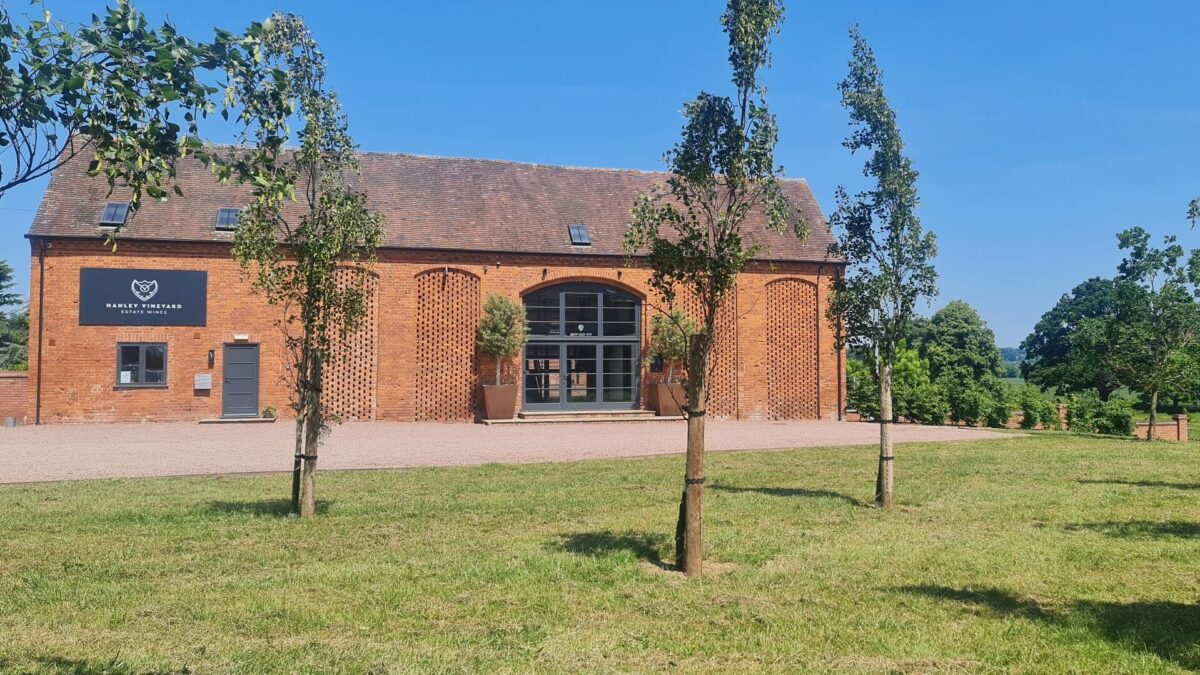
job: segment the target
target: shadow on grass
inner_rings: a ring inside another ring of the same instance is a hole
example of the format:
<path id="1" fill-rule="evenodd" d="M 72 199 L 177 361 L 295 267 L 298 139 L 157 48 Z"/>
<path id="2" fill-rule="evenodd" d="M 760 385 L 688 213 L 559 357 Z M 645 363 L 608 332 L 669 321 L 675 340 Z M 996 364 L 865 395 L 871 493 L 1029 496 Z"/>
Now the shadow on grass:
<path id="1" fill-rule="evenodd" d="M 1064 627 L 1083 625 L 1098 637 L 1131 652 L 1152 654 L 1186 669 L 1200 669 L 1200 605 L 1161 601 L 1123 603 L 1088 601 L 1076 601 L 1057 609 L 1046 608 L 1035 599 L 1021 597 L 1001 589 L 960 589 L 931 585 L 900 587 L 897 591 L 967 605 L 986 610 L 997 616 L 1005 616 Z"/>
<path id="2" fill-rule="evenodd" d="M 664 562 L 659 551 L 668 544 L 667 536 L 652 535 L 644 533 L 617 533 L 609 531 L 575 533 L 563 536 L 557 544 L 558 549 L 579 555 L 592 556 L 604 556 L 626 551 L 663 569 L 673 568 L 672 564 Z"/>
<path id="3" fill-rule="evenodd" d="M 832 491 L 818 489 L 771 487 L 743 487 L 720 484 L 709 486 L 714 490 L 735 493 L 756 493 L 771 496 L 786 498 L 829 498 L 843 501 L 856 506 L 863 506 L 862 502 L 848 495 Z"/>
<path id="4" fill-rule="evenodd" d="M 1200 523 L 1184 521 L 1167 521 L 1163 522 L 1147 521 L 1134 521 L 1122 522 L 1113 521 L 1107 522 L 1074 524 L 1066 525 L 1065 529 L 1069 531 L 1080 531 L 1087 530 L 1099 532 L 1110 536 L 1124 538 L 1200 538 Z"/>
<path id="5" fill-rule="evenodd" d="M 1051 616 L 1034 600 L 1020 598 L 1006 591 L 990 588 L 978 590 L 972 589 L 961 589 L 932 585 L 903 586 L 895 590 L 914 595 L 921 595 L 941 600 L 952 601 L 984 609 L 997 616 L 1015 616 L 1032 619 L 1047 619 Z"/>
<path id="6" fill-rule="evenodd" d="M 1099 480 L 1081 479 L 1076 482 L 1083 484 L 1122 485 L 1145 487 L 1157 487 L 1181 490 L 1200 490 L 1200 483 L 1177 483 L 1157 481 L 1136 481 L 1116 479 L 1107 479 Z"/>
<path id="7" fill-rule="evenodd" d="M 231 501 L 217 501 L 209 502 L 203 509 L 210 513 L 236 515 L 248 515 L 258 517 L 288 517 L 291 513 L 291 499 L 265 499 L 263 500 Z M 319 499 L 316 504 L 316 511 L 318 515 L 326 512 L 333 502 Z"/>
<path id="8" fill-rule="evenodd" d="M 62 673 L 68 673 L 72 675 L 132 675 L 136 674 L 169 675 L 180 675 L 193 672 L 186 667 L 175 670 L 154 670 L 136 669 L 118 659 L 98 660 L 73 659 L 55 656 L 38 657 L 35 662 L 38 668 L 37 672 Z M 4 662 L 0 660 L 0 667 L 5 666 Z"/>

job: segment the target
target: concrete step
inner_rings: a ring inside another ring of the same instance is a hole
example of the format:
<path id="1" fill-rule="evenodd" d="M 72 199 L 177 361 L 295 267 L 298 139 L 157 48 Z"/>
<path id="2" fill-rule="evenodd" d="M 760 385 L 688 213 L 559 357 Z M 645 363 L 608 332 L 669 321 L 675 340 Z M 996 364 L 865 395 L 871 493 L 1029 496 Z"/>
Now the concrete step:
<path id="1" fill-rule="evenodd" d="M 500 424 L 547 424 L 580 423 L 649 422 L 663 422 L 684 420 L 683 416 L 669 417 L 661 417 L 649 410 L 617 410 L 613 411 L 550 411 L 524 412 L 518 413 L 518 418 L 498 420 L 482 420 L 485 425 Z"/>
<path id="2" fill-rule="evenodd" d="M 636 409 L 628 410 L 582 410 L 560 411 L 522 411 L 518 413 L 518 418 L 525 419 L 531 419 L 582 418 L 627 419 L 656 416 L 653 410 Z"/>

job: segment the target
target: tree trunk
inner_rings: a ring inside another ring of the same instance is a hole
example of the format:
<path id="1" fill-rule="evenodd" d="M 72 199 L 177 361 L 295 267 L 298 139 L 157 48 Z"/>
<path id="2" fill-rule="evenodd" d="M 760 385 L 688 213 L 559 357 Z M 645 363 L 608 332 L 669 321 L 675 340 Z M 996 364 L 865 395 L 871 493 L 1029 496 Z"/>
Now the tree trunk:
<path id="1" fill-rule="evenodd" d="M 301 407 L 297 405 L 297 415 L 295 423 L 295 437 L 294 460 L 292 480 L 292 489 L 290 513 L 294 515 L 300 515 L 300 492 L 302 460 L 304 454 L 304 419 Z"/>
<path id="2" fill-rule="evenodd" d="M 305 443 L 306 407 L 304 403 L 304 391 L 306 387 L 309 358 L 309 348 L 306 343 L 302 348 L 300 361 L 297 365 L 298 371 L 296 377 L 298 388 L 295 410 L 296 410 L 294 449 L 294 457 L 290 513 L 295 516 L 299 516 L 301 511 L 301 480 L 303 461 L 305 454 Z"/>
<path id="3" fill-rule="evenodd" d="M 676 567 L 690 577 L 699 577 L 703 572 L 703 503 L 704 469 L 707 356 L 707 333 L 693 338 L 689 356 L 687 386 L 687 448 L 684 490 L 679 512 L 680 518 L 677 527 Z"/>
<path id="4" fill-rule="evenodd" d="M 1156 391 L 1151 393 L 1151 397 L 1149 413 L 1149 424 L 1148 428 L 1147 441 L 1152 441 L 1156 440 L 1156 418 L 1158 399 L 1158 392 Z"/>
<path id="5" fill-rule="evenodd" d="M 498 354 L 496 357 L 495 372 L 495 383 L 498 387 L 501 383 L 501 358 Z"/>
<path id="6" fill-rule="evenodd" d="M 893 423 L 892 366 L 889 362 L 880 366 L 880 448 L 875 501 L 877 507 L 890 508 L 893 504 L 894 462 L 894 450 L 891 432 Z"/>
<path id="7" fill-rule="evenodd" d="M 321 356 L 317 350 L 310 350 L 309 355 L 307 386 L 302 398 L 302 406 L 304 410 L 304 445 L 305 453 L 303 457 L 300 485 L 300 503 L 299 516 L 304 517 L 312 517 L 316 510 L 315 483 L 320 430 L 323 422 L 321 411 L 321 385 L 322 367 Z"/>

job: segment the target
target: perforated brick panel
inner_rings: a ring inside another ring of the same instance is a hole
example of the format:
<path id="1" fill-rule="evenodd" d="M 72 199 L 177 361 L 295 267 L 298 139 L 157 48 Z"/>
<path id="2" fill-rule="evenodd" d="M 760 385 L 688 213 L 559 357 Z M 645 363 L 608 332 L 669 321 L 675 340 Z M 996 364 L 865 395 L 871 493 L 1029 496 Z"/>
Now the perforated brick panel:
<path id="1" fill-rule="evenodd" d="M 706 412 L 708 416 L 722 418 L 736 418 L 738 413 L 737 408 L 737 295 L 732 291 L 725 299 L 718 311 L 716 319 L 714 344 L 710 353 L 708 378 L 709 394 Z M 700 303 L 691 293 L 681 293 L 679 297 L 680 306 L 700 327 L 702 314 Z"/>
<path id="2" fill-rule="evenodd" d="M 797 279 L 784 279 L 767 284 L 767 327 L 766 334 L 767 350 L 768 417 L 775 420 L 798 419 L 814 419 L 818 417 L 816 381 L 818 376 L 816 286 L 809 282 Z"/>
<path id="3" fill-rule="evenodd" d="M 366 313 L 355 332 L 347 335 L 344 339 L 335 340 L 332 357 L 326 362 L 323 374 L 323 392 L 322 397 L 326 414 L 339 417 L 344 420 L 374 420 L 377 415 L 376 379 L 378 359 L 378 277 L 371 273 L 365 282 L 370 297 Z M 338 282 L 347 285 L 354 282 L 355 272 L 349 269 L 338 270 Z"/>
<path id="4" fill-rule="evenodd" d="M 415 420 L 420 421 L 457 422 L 473 420 L 477 409 L 478 389 L 476 346 L 476 330 L 480 315 L 480 291 L 479 278 L 473 274 L 451 268 L 432 270 L 416 276 L 417 296 L 415 398 Z"/>

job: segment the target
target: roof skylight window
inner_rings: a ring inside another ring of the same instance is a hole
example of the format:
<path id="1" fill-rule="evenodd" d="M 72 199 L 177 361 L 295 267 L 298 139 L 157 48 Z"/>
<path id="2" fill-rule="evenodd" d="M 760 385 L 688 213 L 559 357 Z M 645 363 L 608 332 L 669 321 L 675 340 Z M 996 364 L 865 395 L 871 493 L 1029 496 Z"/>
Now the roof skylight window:
<path id="1" fill-rule="evenodd" d="M 129 203 L 107 202 L 101 216 L 99 225 L 102 227 L 120 227 L 124 225 L 128 217 Z"/>
<path id="2" fill-rule="evenodd" d="M 571 224 L 568 226 L 571 243 L 572 245 L 581 246 L 590 246 L 592 242 L 590 236 L 587 226 L 582 224 Z"/>

